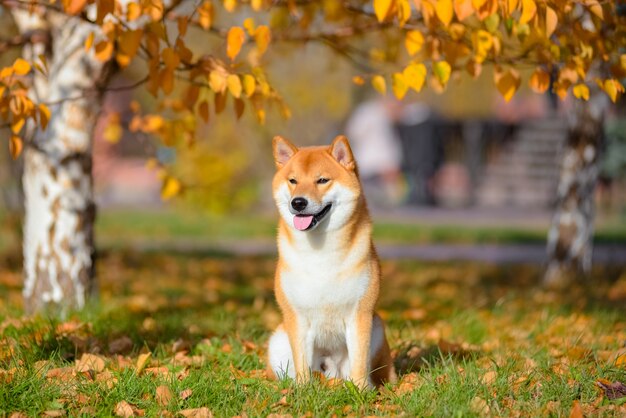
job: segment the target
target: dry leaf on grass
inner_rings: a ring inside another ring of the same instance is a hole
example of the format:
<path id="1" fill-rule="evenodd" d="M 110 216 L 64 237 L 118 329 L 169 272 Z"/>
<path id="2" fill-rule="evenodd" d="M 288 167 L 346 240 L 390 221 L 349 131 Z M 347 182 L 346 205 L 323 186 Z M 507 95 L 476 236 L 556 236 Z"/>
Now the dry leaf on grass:
<path id="1" fill-rule="evenodd" d="M 110 370 L 106 370 L 101 373 L 97 373 L 95 380 L 98 382 L 102 382 L 106 385 L 108 389 L 112 389 L 118 381 L 118 379 L 114 376 Z"/>
<path id="2" fill-rule="evenodd" d="M 572 408 L 570 412 L 569 418 L 583 418 L 584 416 L 582 410 L 582 409 L 578 400 L 575 400 L 573 403 Z"/>
<path id="3" fill-rule="evenodd" d="M 187 418 L 212 418 L 213 416 L 210 410 L 206 407 L 203 407 L 199 408 L 187 409 L 179 411 L 179 414 Z"/>
<path id="4" fill-rule="evenodd" d="M 47 410 L 43 412 L 43 415 L 47 417 L 59 417 L 67 415 L 65 414 L 67 413 L 63 410 Z"/>
<path id="5" fill-rule="evenodd" d="M 116 404 L 114 412 L 115 415 L 121 417 L 125 417 L 125 418 L 134 416 L 134 412 L 133 408 L 128 402 L 124 401 L 121 401 Z"/>
<path id="6" fill-rule="evenodd" d="M 45 376 L 49 379 L 59 379 L 65 381 L 75 378 L 76 374 L 75 368 L 71 367 L 64 367 L 60 368 L 49 369 Z"/>
<path id="7" fill-rule="evenodd" d="M 493 384 L 496 380 L 497 376 L 497 372 L 493 370 L 487 372 L 482 376 L 481 381 L 484 385 L 489 385 Z"/>
<path id="8" fill-rule="evenodd" d="M 156 367 L 146 368 L 145 371 L 146 374 L 151 374 L 155 376 L 161 376 L 166 378 L 169 377 L 170 373 L 169 369 L 165 366 L 158 366 L 160 367 Z"/>
<path id="9" fill-rule="evenodd" d="M 151 352 L 147 352 L 149 353 L 140 354 L 136 362 L 136 368 L 137 374 L 140 374 L 143 370 L 147 364 L 151 356 Z"/>
<path id="10" fill-rule="evenodd" d="M 193 392 L 192 389 L 188 388 L 180 392 L 179 396 L 182 400 L 186 400 L 187 399 L 191 396 Z"/>
<path id="11" fill-rule="evenodd" d="M 91 372 L 89 371 L 98 372 L 102 372 L 105 367 L 105 360 L 100 356 L 88 353 L 84 353 L 78 361 L 77 359 L 75 366 L 77 372 Z"/>
<path id="12" fill-rule="evenodd" d="M 284 406 L 288 406 L 289 404 L 286 396 L 282 396 L 280 400 L 272 405 L 272 407 Z"/>
<path id="13" fill-rule="evenodd" d="M 168 386 L 163 385 L 156 387 L 156 402 L 161 406 L 165 407 L 169 405 L 173 396 L 171 391 Z"/>
<path id="14" fill-rule="evenodd" d="M 483 399 L 479 397 L 474 397 L 471 402 L 470 404 L 471 410 L 480 415 L 488 415 L 490 412 L 490 408 L 487 402 Z"/>

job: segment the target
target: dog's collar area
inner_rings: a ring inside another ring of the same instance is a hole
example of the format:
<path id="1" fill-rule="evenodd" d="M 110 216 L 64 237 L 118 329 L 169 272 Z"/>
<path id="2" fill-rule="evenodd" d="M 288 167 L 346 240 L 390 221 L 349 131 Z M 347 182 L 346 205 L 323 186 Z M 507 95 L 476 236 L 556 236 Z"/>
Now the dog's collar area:
<path id="1" fill-rule="evenodd" d="M 313 215 L 313 218 L 311 224 L 305 229 L 302 231 L 308 231 L 316 227 L 319 222 L 323 219 L 330 210 L 332 206 L 330 203 L 324 207 L 321 211 L 316 214 Z M 311 216 L 309 215 L 303 215 L 297 214 L 299 215 L 295 215 L 296 217 L 303 216 Z"/>

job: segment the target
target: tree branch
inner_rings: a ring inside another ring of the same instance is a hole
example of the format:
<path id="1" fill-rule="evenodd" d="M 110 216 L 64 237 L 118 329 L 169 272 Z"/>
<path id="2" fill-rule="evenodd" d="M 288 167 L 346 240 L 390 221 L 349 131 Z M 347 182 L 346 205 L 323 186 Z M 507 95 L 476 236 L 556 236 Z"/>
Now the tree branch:
<path id="1" fill-rule="evenodd" d="M 36 43 L 43 43 L 47 44 L 50 40 L 50 34 L 47 30 L 39 29 L 37 30 L 29 31 L 15 36 L 11 38 L 5 39 L 0 39 L 0 54 L 12 48 L 19 47 L 29 44 Z"/>

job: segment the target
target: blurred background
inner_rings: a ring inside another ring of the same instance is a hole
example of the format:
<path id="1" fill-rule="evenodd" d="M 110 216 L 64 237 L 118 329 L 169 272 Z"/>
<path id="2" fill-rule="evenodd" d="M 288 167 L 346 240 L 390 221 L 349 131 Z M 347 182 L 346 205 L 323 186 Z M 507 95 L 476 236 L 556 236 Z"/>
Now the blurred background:
<path id="1" fill-rule="evenodd" d="M 94 163 L 95 188 L 99 214 L 96 238 L 100 245 L 148 245 L 177 238 L 188 245 L 246 240 L 267 249 L 272 245 L 276 216 L 271 195 L 271 179 L 274 169 L 270 148 L 273 135 L 281 134 L 300 146 L 329 143 L 336 134 L 346 134 L 351 141 L 377 227 L 377 239 L 410 243 L 525 242 L 543 243 L 551 218 L 567 124 L 568 102 L 522 90 L 507 104 L 493 86 L 488 68 L 477 81 L 459 77 L 444 93 L 436 93 L 430 87 L 401 101 L 375 93 L 369 85 L 354 85 L 355 66 L 323 46 L 311 43 L 295 47 L 275 46 L 269 54 L 268 77 L 290 107 L 291 117 L 286 119 L 278 109 L 269 112 L 263 126 L 247 111 L 239 121 L 230 111 L 205 123 L 198 119 L 194 147 L 175 146 L 184 139 L 172 137 L 171 148 L 145 134 L 124 132 L 119 141 L 107 141 L 107 126 L 112 115 L 127 123 L 132 117 L 131 102 L 135 101 L 148 110 L 155 103 L 144 90 L 107 92 L 104 109 L 96 128 Z M 626 122 L 623 103 L 606 116 L 606 141 L 599 186 L 596 191 L 597 217 L 597 241 L 626 242 Z M 2 247 L 19 249 L 21 209 L 20 160 L 12 161 L 5 146 L 0 148 L 0 168 Z M 185 185 L 182 195 L 167 201 L 161 200 L 161 181 L 148 162 L 155 159 L 168 166 Z M 140 69 L 130 66 L 112 85 L 129 85 Z M 196 50 L 203 48 L 207 39 L 198 39 Z M 293 71 L 293 61 L 299 61 L 298 71 Z"/>

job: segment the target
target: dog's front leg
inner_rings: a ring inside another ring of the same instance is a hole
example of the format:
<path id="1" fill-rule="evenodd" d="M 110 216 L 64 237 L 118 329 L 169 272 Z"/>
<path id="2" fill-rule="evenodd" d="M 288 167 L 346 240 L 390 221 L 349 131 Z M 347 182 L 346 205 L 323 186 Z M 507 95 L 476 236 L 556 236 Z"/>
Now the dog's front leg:
<path id="1" fill-rule="evenodd" d="M 285 326 L 293 354 L 294 367 L 296 376 L 296 382 L 301 383 L 307 381 L 310 376 L 313 353 L 312 341 L 311 337 L 307 331 L 307 327 L 305 323 L 294 315 L 289 322 L 285 321 Z"/>
<path id="2" fill-rule="evenodd" d="M 373 317 L 371 312 L 357 311 L 348 323 L 346 333 L 346 339 L 350 368 L 350 379 L 357 385 L 362 388 L 367 387 L 372 387 L 369 377 L 369 372 L 368 368 L 369 362 L 369 351 L 372 328 L 372 321 Z"/>

